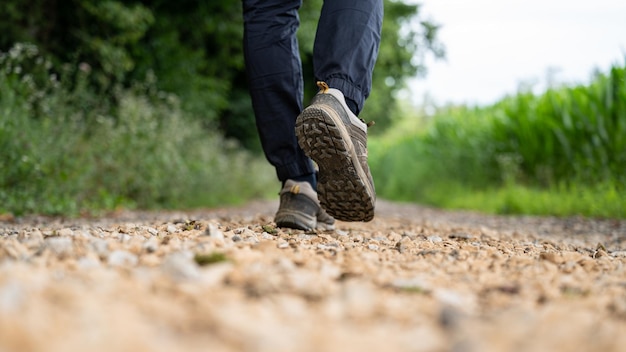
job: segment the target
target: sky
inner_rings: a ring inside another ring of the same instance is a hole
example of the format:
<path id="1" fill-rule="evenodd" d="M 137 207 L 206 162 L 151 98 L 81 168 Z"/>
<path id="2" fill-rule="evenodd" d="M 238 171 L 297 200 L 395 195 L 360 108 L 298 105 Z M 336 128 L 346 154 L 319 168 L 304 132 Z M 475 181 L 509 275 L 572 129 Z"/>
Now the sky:
<path id="1" fill-rule="evenodd" d="M 441 25 L 439 36 L 446 48 L 446 59 L 442 61 L 426 60 L 428 71 L 426 78 L 412 79 L 409 83 L 409 94 L 416 103 L 422 102 L 426 94 L 438 104 L 451 103 L 490 104 L 508 94 L 514 94 L 521 84 L 533 83 L 534 90 L 539 92 L 545 88 L 549 71 L 554 82 L 573 84 L 589 82 L 593 70 L 597 68 L 606 73 L 613 63 L 626 65 L 626 0 L 465 0 L 409 0 L 409 2 L 422 4 L 421 11 L 423 17 Z"/>

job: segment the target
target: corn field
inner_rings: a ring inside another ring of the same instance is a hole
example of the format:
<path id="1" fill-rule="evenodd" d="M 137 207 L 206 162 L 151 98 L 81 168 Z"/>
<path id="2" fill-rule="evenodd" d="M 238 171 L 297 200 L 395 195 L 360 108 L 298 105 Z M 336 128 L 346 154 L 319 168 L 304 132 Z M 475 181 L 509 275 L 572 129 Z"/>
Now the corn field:
<path id="1" fill-rule="evenodd" d="M 521 94 L 504 100 L 496 105 L 492 126 L 492 134 L 497 143 L 494 155 L 511 155 L 518 166 L 520 180 L 546 186 L 562 181 L 579 181 L 591 183 L 609 179 L 622 178 L 626 167 L 626 69 L 613 67 L 608 75 L 600 75 L 588 86 L 579 86 L 571 88 L 551 89 L 541 96 L 536 97 L 530 94 Z"/>
<path id="2" fill-rule="evenodd" d="M 507 187 L 526 188 L 541 192 L 555 190 L 560 194 L 597 188 L 607 189 L 614 204 L 610 206 L 626 214 L 624 201 L 614 199 L 616 194 L 622 194 L 626 187 L 626 67 L 614 66 L 606 73 L 598 73 L 590 84 L 552 88 L 539 95 L 528 92 L 519 92 L 492 105 L 483 107 L 453 106 L 442 107 L 431 117 L 414 118 L 401 124 L 384 136 L 372 141 L 370 159 L 378 193 L 388 198 L 445 205 L 457 193 L 467 197 L 486 190 L 500 190 Z"/>

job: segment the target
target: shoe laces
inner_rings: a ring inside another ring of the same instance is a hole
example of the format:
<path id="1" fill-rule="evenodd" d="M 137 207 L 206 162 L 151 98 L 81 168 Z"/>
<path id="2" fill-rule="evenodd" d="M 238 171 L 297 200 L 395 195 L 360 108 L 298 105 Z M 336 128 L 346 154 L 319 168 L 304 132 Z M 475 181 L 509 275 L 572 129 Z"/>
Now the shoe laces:
<path id="1" fill-rule="evenodd" d="M 322 93 L 327 93 L 327 92 L 330 88 L 326 82 L 321 81 L 317 81 L 316 83 L 318 87 Z"/>
<path id="2" fill-rule="evenodd" d="M 289 191 L 289 192 L 293 194 L 297 194 L 300 193 L 300 186 L 299 184 L 295 184 L 293 185 L 292 185 Z"/>

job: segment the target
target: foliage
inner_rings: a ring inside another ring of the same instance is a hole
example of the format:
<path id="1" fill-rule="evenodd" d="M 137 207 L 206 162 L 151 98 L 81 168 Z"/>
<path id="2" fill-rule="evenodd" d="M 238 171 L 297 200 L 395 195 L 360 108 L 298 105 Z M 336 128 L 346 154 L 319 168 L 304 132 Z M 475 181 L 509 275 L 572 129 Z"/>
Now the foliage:
<path id="1" fill-rule="evenodd" d="M 241 144 L 252 151 L 260 148 L 248 93 L 242 51 L 242 14 L 240 1 L 88 0 L 46 1 L 4 0 L 0 6 L 0 57 L 0 212 L 76 213 L 88 209 L 110 209 L 118 206 L 163 207 L 206 205 L 266 194 L 273 173 L 267 163 L 240 150 Z M 394 92 L 401 88 L 403 80 L 421 70 L 420 58 L 427 53 L 443 54 L 436 38 L 436 26 L 424 22 L 414 31 L 401 29 L 401 24 L 419 20 L 419 7 L 389 0 L 385 0 L 386 11 L 382 45 L 374 80 L 374 94 L 368 102 L 367 115 L 384 127 L 393 108 Z M 315 28 L 322 0 L 303 1 L 299 34 L 306 76 L 312 77 L 310 64 Z M 309 99 L 315 90 L 313 82 L 308 81 Z M 256 170 L 254 180 L 249 179 L 249 168 Z"/>
<path id="2" fill-rule="evenodd" d="M 135 62 L 130 49 L 138 44 L 155 20 L 150 10 L 139 3 L 126 5 L 118 1 L 73 0 L 65 2 L 53 2 L 41 0 L 35 0 L 31 2 L 13 1 L 3 1 L 3 7 L 7 9 L 8 17 L 0 26 L 2 30 L 0 37 L 0 50 L 6 51 L 16 43 L 29 42 L 36 44 L 44 53 L 53 58 L 53 62 L 58 65 L 65 62 L 75 63 L 84 62 L 92 68 L 91 83 L 104 92 L 110 91 L 116 84 L 124 82 L 128 73 L 135 69 Z"/>
<path id="3" fill-rule="evenodd" d="M 554 88 L 538 96 L 522 91 L 491 106 L 484 107 L 448 106 L 440 109 L 425 122 L 415 117 L 401 122 L 383 137 L 370 143 L 370 158 L 379 193 L 388 198 L 425 202 L 445 206 L 471 207 L 500 212 L 540 212 L 559 215 L 577 213 L 596 215 L 626 217 L 626 204 L 618 195 L 626 189 L 626 177 L 623 172 L 626 168 L 626 69 L 615 65 L 608 74 L 600 74 L 588 85 Z M 556 199 L 564 200 L 561 207 L 556 206 Z"/>
<path id="4" fill-rule="evenodd" d="M 550 89 L 542 96 L 536 97 L 529 93 L 522 93 L 504 100 L 495 107 L 499 112 L 493 123 L 493 133 L 497 140 L 497 152 L 501 155 L 508 155 L 520 170 L 515 176 L 522 181 L 527 178 L 541 185 L 549 185 L 558 180 L 570 181 L 576 179 L 585 182 L 594 182 L 618 176 L 622 177 L 626 166 L 626 69 L 614 66 L 607 75 L 599 74 L 589 86 L 580 86 L 572 88 Z"/>
<path id="5" fill-rule="evenodd" d="M 400 112 L 396 110 L 396 93 L 405 87 L 405 79 L 425 74 L 426 70 L 424 63 L 425 57 L 429 55 L 440 58 L 446 54 L 443 44 L 437 40 L 438 24 L 420 18 L 420 6 L 397 1 L 384 0 L 384 15 L 379 54 L 374 71 L 372 86 L 372 94 L 367 100 L 362 115 L 363 119 L 376 121 L 376 127 L 371 131 L 377 135 L 390 127 L 395 117 L 399 116 Z M 303 1 L 303 6 L 300 12 L 301 26 L 298 34 L 305 78 L 305 86 L 309 89 L 305 94 L 305 102 L 311 99 L 317 90 L 313 77 L 312 57 L 314 36 L 316 29 L 317 20 L 322 4 L 322 0 Z"/>
<path id="6" fill-rule="evenodd" d="M 386 1 L 381 44 L 379 51 L 379 56 L 374 70 L 372 94 L 367 101 L 363 114 L 363 119 L 376 121 L 376 127 L 371 130 L 374 134 L 380 134 L 389 128 L 401 114 L 396 108 L 396 93 L 405 87 L 405 78 L 426 75 L 426 68 L 424 62 L 426 56 L 432 55 L 436 58 L 444 58 L 445 52 L 443 44 L 436 39 L 439 28 L 438 24 L 422 19 L 419 15 L 420 5 L 411 5 L 396 1 Z"/>
<path id="7" fill-rule="evenodd" d="M 241 201 L 251 197 L 266 196 L 274 177 L 266 162 L 252 157 L 218 135 L 205 132 L 198 123 L 185 117 L 175 96 L 160 92 L 151 95 L 146 93 L 155 89 L 147 82 L 119 91 L 114 104 L 101 100 L 81 82 L 89 80 L 89 72 L 78 68 L 63 77 L 76 76 L 76 81 L 57 80 L 45 57 L 40 55 L 35 46 L 18 44 L 7 53 L 0 53 L 0 145 L 3 166 L 0 170 L 0 212 L 63 214 L 76 214 L 86 210 L 111 209 L 119 206 L 147 208 L 208 206 Z M 253 180 L 249 176 L 250 167 L 260 171 Z M 27 73 L 23 67 L 30 67 Z"/>
<path id="8" fill-rule="evenodd" d="M 221 1 L 105 0 L 34 1 L 6 0 L 0 6 L 7 15 L 0 24 L 0 51 L 7 51 L 15 42 L 32 42 L 51 58 L 57 69 L 61 63 L 84 64 L 91 69 L 88 83 L 109 99 L 115 99 L 114 91 L 147 78 L 154 79 L 158 90 L 176 94 L 186 115 L 198 120 L 208 129 L 219 129 L 228 137 L 235 137 L 245 146 L 258 149 L 259 145 L 245 77 L 242 49 L 243 28 L 240 1 Z M 385 15 L 380 54 L 375 71 L 372 96 L 368 101 L 364 118 L 376 120 L 379 132 L 390 124 L 396 92 L 402 88 L 404 79 L 423 71 L 421 58 L 429 52 L 437 56 L 443 55 L 443 48 L 436 38 L 438 26 L 420 19 L 418 6 L 390 0 L 385 0 Z M 302 29 L 298 32 L 308 90 L 307 101 L 316 90 L 312 77 L 311 57 L 315 30 L 322 0 L 304 1 L 300 13 Z M 418 23 L 413 30 L 406 26 L 409 22 Z"/>

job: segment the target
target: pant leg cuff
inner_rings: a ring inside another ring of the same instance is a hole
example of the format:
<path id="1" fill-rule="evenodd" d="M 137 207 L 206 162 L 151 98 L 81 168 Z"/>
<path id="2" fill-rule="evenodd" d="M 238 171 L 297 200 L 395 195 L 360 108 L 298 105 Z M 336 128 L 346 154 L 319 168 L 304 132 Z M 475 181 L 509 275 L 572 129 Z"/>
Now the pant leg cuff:
<path id="1" fill-rule="evenodd" d="M 297 162 L 284 165 L 280 166 L 276 166 L 276 171 L 278 179 L 282 182 L 286 181 L 286 180 L 310 174 L 315 173 L 315 169 L 312 162 L 309 159 L 305 162 Z"/>

